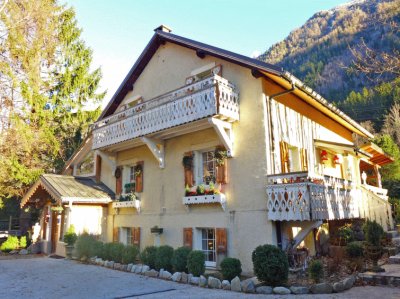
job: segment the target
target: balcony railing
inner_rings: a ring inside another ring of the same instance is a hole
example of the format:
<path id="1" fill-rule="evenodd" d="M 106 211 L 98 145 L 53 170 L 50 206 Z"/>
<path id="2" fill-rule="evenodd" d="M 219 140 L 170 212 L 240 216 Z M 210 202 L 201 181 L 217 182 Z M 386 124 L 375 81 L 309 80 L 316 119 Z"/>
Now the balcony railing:
<path id="1" fill-rule="evenodd" d="M 389 217 L 390 207 L 386 199 L 385 189 L 374 187 L 367 185 L 357 185 L 352 182 L 343 179 L 326 176 L 320 176 L 304 172 L 298 172 L 296 173 L 291 173 L 268 176 L 268 185 L 266 189 L 268 201 L 267 207 L 269 219 L 278 221 L 305 220 L 329 220 L 340 219 L 363 218 L 373 219 L 379 222 L 385 227 L 393 225 Z"/>
<path id="2" fill-rule="evenodd" d="M 94 124 L 93 129 L 93 149 L 97 149 L 121 142 L 153 133 L 169 128 L 213 116 L 216 116 L 231 122 L 239 120 L 239 108 L 238 95 L 234 86 L 225 79 L 216 75 L 178 89 L 148 101 L 146 101 L 133 107 L 104 119 Z"/>

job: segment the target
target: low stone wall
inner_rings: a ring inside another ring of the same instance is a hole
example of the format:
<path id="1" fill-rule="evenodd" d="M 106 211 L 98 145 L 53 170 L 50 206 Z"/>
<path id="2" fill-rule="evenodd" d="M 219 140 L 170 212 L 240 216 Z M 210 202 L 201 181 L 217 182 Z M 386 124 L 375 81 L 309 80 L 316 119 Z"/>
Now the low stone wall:
<path id="1" fill-rule="evenodd" d="M 231 291 L 248 293 L 269 294 L 278 294 L 282 295 L 293 294 L 306 294 L 310 293 L 315 294 L 327 294 L 335 292 L 342 292 L 351 288 L 354 284 L 356 280 L 356 276 L 351 276 L 342 280 L 332 284 L 328 283 L 321 283 L 310 286 L 312 287 L 298 286 L 285 287 L 281 286 L 276 287 L 266 286 L 259 282 L 256 277 L 251 278 L 241 281 L 238 276 L 230 281 L 226 280 L 220 280 L 217 278 L 210 276 L 207 278 L 204 276 L 196 277 L 191 274 L 180 272 L 171 273 L 162 269 L 159 271 L 152 269 L 149 266 L 140 264 L 128 264 L 128 265 L 112 262 L 114 261 L 104 261 L 100 258 L 90 258 L 89 263 L 121 271 L 129 272 L 150 277 L 173 281 L 175 282 L 184 283 L 206 288 L 230 290 Z"/>

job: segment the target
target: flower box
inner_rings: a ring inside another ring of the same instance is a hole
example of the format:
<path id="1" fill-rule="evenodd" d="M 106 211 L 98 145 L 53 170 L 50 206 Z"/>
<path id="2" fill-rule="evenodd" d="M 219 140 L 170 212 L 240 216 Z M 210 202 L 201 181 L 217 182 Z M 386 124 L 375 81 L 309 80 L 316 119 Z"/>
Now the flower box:
<path id="1" fill-rule="evenodd" d="M 136 199 L 138 200 L 126 201 L 114 201 L 112 204 L 112 208 L 136 208 L 139 213 L 140 211 L 141 204 L 140 200 Z"/>
<path id="2" fill-rule="evenodd" d="M 224 194 L 211 194 L 209 195 L 203 195 L 187 196 L 183 197 L 183 204 L 187 205 L 196 204 L 200 204 L 219 203 L 222 207 L 224 211 L 226 207 L 226 198 Z"/>

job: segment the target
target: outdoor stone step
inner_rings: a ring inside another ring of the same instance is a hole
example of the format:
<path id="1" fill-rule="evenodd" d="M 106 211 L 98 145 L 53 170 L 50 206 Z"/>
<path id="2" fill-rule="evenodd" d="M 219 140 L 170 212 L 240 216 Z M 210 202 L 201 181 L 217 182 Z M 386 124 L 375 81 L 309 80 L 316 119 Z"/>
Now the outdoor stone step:
<path id="1" fill-rule="evenodd" d="M 400 247 L 400 237 L 396 237 L 392 238 L 392 243 L 396 246 Z"/>
<path id="2" fill-rule="evenodd" d="M 388 260 L 388 264 L 400 264 L 400 254 L 396 254 L 398 255 L 390 256 Z"/>
<path id="3" fill-rule="evenodd" d="M 394 238 L 399 237 L 399 234 L 397 230 L 390 230 L 392 231 L 387 231 L 386 233 L 389 238 Z"/>

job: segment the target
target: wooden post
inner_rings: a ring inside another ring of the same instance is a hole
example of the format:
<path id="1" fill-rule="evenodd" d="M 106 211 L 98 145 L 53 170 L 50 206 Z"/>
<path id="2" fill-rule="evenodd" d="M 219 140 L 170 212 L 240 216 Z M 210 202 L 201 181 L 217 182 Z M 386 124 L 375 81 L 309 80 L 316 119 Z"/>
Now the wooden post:
<path id="1" fill-rule="evenodd" d="M 9 224 L 8 231 L 10 232 L 12 229 L 12 216 L 10 216 L 9 219 Z"/>

